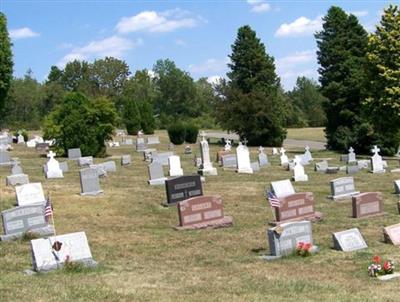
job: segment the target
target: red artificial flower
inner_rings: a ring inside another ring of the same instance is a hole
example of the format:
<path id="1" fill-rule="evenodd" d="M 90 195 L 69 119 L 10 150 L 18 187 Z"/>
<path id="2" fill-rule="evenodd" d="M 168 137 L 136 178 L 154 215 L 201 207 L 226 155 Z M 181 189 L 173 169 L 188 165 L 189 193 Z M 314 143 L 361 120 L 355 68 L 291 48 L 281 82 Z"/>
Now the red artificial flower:
<path id="1" fill-rule="evenodd" d="M 302 249 L 304 245 L 304 242 L 300 242 L 297 244 L 297 248 Z"/>
<path id="2" fill-rule="evenodd" d="M 383 266 L 384 270 L 387 271 L 391 269 L 391 265 L 390 262 L 386 261 L 385 262 Z"/>
<path id="3" fill-rule="evenodd" d="M 381 257 L 377 255 L 373 257 L 373 259 L 374 263 L 378 264 L 381 263 Z"/>
<path id="4" fill-rule="evenodd" d="M 303 248 L 305 250 L 309 250 L 311 247 L 311 243 L 308 243 L 304 245 Z"/>

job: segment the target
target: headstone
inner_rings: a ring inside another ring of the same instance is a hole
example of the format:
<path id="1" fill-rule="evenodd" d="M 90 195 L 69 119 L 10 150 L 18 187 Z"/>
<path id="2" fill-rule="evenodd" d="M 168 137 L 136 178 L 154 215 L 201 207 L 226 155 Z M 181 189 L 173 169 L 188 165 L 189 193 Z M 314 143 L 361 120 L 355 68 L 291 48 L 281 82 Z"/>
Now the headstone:
<path id="1" fill-rule="evenodd" d="M 71 149 L 68 149 L 68 159 L 73 160 L 77 160 L 82 157 L 81 151 L 80 148 L 75 148 Z"/>
<path id="2" fill-rule="evenodd" d="M 284 180 L 276 181 L 271 182 L 271 188 L 276 197 L 281 198 L 291 195 L 292 195 L 296 193 L 289 179 Z"/>
<path id="3" fill-rule="evenodd" d="M 6 179 L 6 185 L 8 186 L 12 186 L 28 184 L 29 182 L 29 176 L 26 174 L 14 174 L 16 175 L 7 176 Z"/>
<path id="4" fill-rule="evenodd" d="M 192 149 L 190 145 L 186 145 L 184 151 L 185 154 L 192 154 Z"/>
<path id="5" fill-rule="evenodd" d="M 252 168 L 253 172 L 257 172 L 260 171 L 260 166 L 258 162 L 251 162 L 251 170 Z"/>
<path id="6" fill-rule="evenodd" d="M 385 227 L 383 230 L 383 231 L 385 242 L 391 243 L 396 246 L 400 245 L 400 223 L 397 224 Z"/>
<path id="7" fill-rule="evenodd" d="M 339 167 L 328 167 L 326 171 L 326 174 L 336 174 L 342 169 Z"/>
<path id="8" fill-rule="evenodd" d="M 145 138 L 138 137 L 136 141 L 136 151 L 141 152 L 142 152 L 146 149 L 146 145 L 144 139 Z"/>
<path id="9" fill-rule="evenodd" d="M 170 179 L 166 180 L 165 183 L 167 199 L 167 204 L 169 205 L 194 197 L 203 195 L 203 193 L 200 175 L 191 175 L 187 176 L 183 176 Z"/>
<path id="10" fill-rule="evenodd" d="M 170 151 L 175 149 L 175 147 L 173 143 L 169 143 L 168 150 L 170 150 Z"/>
<path id="11" fill-rule="evenodd" d="M 359 194 L 359 191 L 356 191 L 353 177 L 341 177 L 343 178 L 338 178 L 330 181 L 331 194 L 330 198 L 334 199 L 335 200 L 353 196 Z"/>
<path id="12" fill-rule="evenodd" d="M 130 165 L 131 163 L 131 156 L 129 155 L 122 155 L 121 158 L 121 166 L 123 166 Z"/>
<path id="13" fill-rule="evenodd" d="M 133 139 L 129 138 L 126 138 L 123 142 L 124 145 L 133 145 Z"/>
<path id="14" fill-rule="evenodd" d="M 217 175 L 217 169 L 213 167 L 212 163 L 210 159 L 209 146 L 207 140 L 205 139 L 205 135 L 203 131 L 202 134 L 202 139 L 199 144 L 200 144 L 200 148 L 201 154 L 202 163 L 198 171 L 199 174 L 204 176 L 205 175 Z"/>
<path id="15" fill-rule="evenodd" d="M 340 161 L 348 162 L 348 154 L 343 154 L 345 155 L 340 155 Z"/>
<path id="16" fill-rule="evenodd" d="M 313 161 L 313 159 L 312 155 L 310 151 L 310 147 L 307 145 L 305 148 L 305 152 L 303 156 L 305 161 L 310 162 L 308 161 Z"/>
<path id="17" fill-rule="evenodd" d="M 283 147 L 281 148 L 280 149 L 281 156 L 280 157 L 281 166 L 285 166 L 288 165 L 289 161 L 287 156 L 286 153 L 285 155 L 286 151 Z"/>
<path id="18" fill-rule="evenodd" d="M 116 169 L 116 165 L 115 161 L 114 161 L 110 160 L 112 161 L 107 161 L 100 164 L 106 172 L 114 172 L 118 171 Z"/>
<path id="19" fill-rule="evenodd" d="M 367 245 L 358 228 L 354 228 L 352 229 L 351 229 L 339 232 L 333 233 L 332 238 L 333 236 L 334 249 L 343 251 L 345 252 L 349 252 L 367 248 Z"/>
<path id="20" fill-rule="evenodd" d="M 227 139 L 226 138 L 224 149 L 224 151 L 230 152 L 232 147 L 231 140 Z"/>
<path id="21" fill-rule="evenodd" d="M 36 204 L 34 205 L 21 206 L 6 210 L 1 212 L 3 223 L 4 235 L 0 235 L 1 241 L 13 240 L 22 237 L 25 233 L 29 232 L 39 236 L 48 236 L 54 234 L 54 228 L 47 223 L 44 216 L 44 204 Z"/>
<path id="22" fill-rule="evenodd" d="M 167 179 L 164 175 L 163 166 L 158 162 L 152 162 L 152 163 L 148 165 L 148 169 L 149 177 L 148 183 L 151 185 L 164 185 Z"/>
<path id="23" fill-rule="evenodd" d="M 299 158 L 295 158 L 295 165 L 293 170 L 294 174 L 293 176 L 293 180 L 297 182 L 300 181 L 308 181 L 308 175 L 305 174 L 304 168 L 301 163 L 301 161 Z"/>
<path id="24" fill-rule="evenodd" d="M 316 217 L 313 194 L 309 192 L 303 193 L 297 193 L 281 198 L 279 198 L 280 202 L 280 207 L 275 207 L 275 214 L 276 222 L 280 224 L 284 222 L 291 221 L 302 220 L 310 218 L 311 219 Z"/>
<path id="25" fill-rule="evenodd" d="M 199 157 L 195 156 L 194 159 L 194 161 L 195 167 L 200 168 L 200 167 L 202 163 L 201 157 Z"/>
<path id="26" fill-rule="evenodd" d="M 237 166 L 237 172 L 240 173 L 245 173 L 252 174 L 253 172 L 252 167 L 251 169 L 250 156 L 249 151 L 247 146 L 243 145 L 242 142 L 239 142 L 239 146 L 236 148 Z"/>
<path id="27" fill-rule="evenodd" d="M 23 185 L 17 186 L 15 187 L 16 195 L 18 206 L 22 206 L 40 203 L 45 203 L 46 201 L 43 191 L 41 183 L 29 183 Z"/>
<path id="28" fill-rule="evenodd" d="M 180 157 L 176 155 L 173 155 L 168 158 L 169 164 L 169 175 L 172 176 L 181 176 L 183 175 L 183 171 L 181 167 L 180 158 Z"/>
<path id="29" fill-rule="evenodd" d="M 69 169 L 68 162 L 66 161 L 62 162 L 59 162 L 60 169 L 61 169 L 63 173 L 65 173 L 69 171 Z"/>
<path id="30" fill-rule="evenodd" d="M 355 174 L 359 172 L 359 167 L 356 165 L 348 165 L 346 168 L 346 173 L 349 174 Z"/>
<path id="31" fill-rule="evenodd" d="M 99 181 L 99 177 L 97 169 L 90 168 L 86 168 L 79 171 L 80 175 L 81 191 L 81 195 L 85 196 L 88 195 L 97 195 L 103 192 L 100 187 Z"/>
<path id="32" fill-rule="evenodd" d="M 101 164 L 93 164 L 88 167 L 96 170 L 99 177 L 107 177 L 107 171 L 106 171 L 104 166 Z"/>
<path id="33" fill-rule="evenodd" d="M 25 144 L 24 136 L 21 134 L 19 134 L 17 138 L 17 144 Z"/>
<path id="34" fill-rule="evenodd" d="M 225 170 L 225 168 L 230 169 L 236 169 L 237 165 L 237 158 L 235 154 L 230 154 L 222 156 L 221 163 L 222 161 L 222 166 Z"/>
<path id="35" fill-rule="evenodd" d="M 374 153 L 374 154 L 371 158 L 371 164 L 372 168 L 371 172 L 374 173 L 384 173 L 385 171 L 383 164 L 382 158 L 379 154 L 380 149 L 376 146 L 374 146 L 374 148 L 370 151 Z"/>
<path id="36" fill-rule="evenodd" d="M 367 160 L 358 160 L 357 163 L 357 167 L 358 165 L 359 169 L 368 169 L 369 167 L 369 162 L 371 161 Z"/>
<path id="37" fill-rule="evenodd" d="M 230 226 L 234 223 L 232 217 L 224 216 L 222 201 L 221 196 L 199 196 L 184 200 L 178 203 L 179 225 L 176 229 L 182 230 L 183 229 L 217 228 Z"/>
<path id="38" fill-rule="evenodd" d="M 353 218 L 359 218 L 372 216 L 383 215 L 383 204 L 382 193 L 378 192 L 365 192 L 352 197 L 352 214 Z"/>
<path id="39" fill-rule="evenodd" d="M 170 151 L 168 152 L 161 152 L 163 153 L 152 152 L 152 160 L 153 162 L 156 161 L 163 165 L 167 165 L 169 164 L 168 159 L 170 156 L 174 155 L 174 153 Z"/>
<path id="40" fill-rule="evenodd" d="M 152 137 L 148 137 L 147 140 L 147 144 L 150 145 L 156 144 L 160 144 L 159 137 L 157 136 L 150 136 Z"/>
<path id="41" fill-rule="evenodd" d="M 298 222 L 290 222 L 281 224 L 277 227 L 269 228 L 267 231 L 267 235 L 270 251 L 270 256 L 285 256 L 289 255 L 295 251 L 298 243 L 301 242 L 306 243 L 313 244 L 312 231 L 311 221 L 300 221 Z"/>
<path id="42" fill-rule="evenodd" d="M 146 148 L 143 152 L 143 157 L 144 161 L 150 162 L 152 161 L 154 156 L 157 154 L 157 150 L 153 148 Z"/>
<path id="43" fill-rule="evenodd" d="M 357 162 L 356 157 L 356 153 L 355 155 L 354 150 L 351 146 L 349 149 L 348 159 L 347 157 L 347 163 L 353 163 Z"/>
<path id="44" fill-rule="evenodd" d="M 120 146 L 119 142 L 111 141 L 113 142 L 109 142 L 109 147 L 120 147 Z"/>
<path id="45" fill-rule="evenodd" d="M 12 165 L 12 164 L 8 150 L 0 149 L 0 166 L 8 166 Z"/>
<path id="46" fill-rule="evenodd" d="M 49 150 L 49 144 L 47 143 L 42 142 L 40 143 L 36 143 L 35 148 L 35 150 L 39 152 L 41 154 L 46 154 Z"/>
<path id="47" fill-rule="evenodd" d="M 33 139 L 30 140 L 26 143 L 27 147 L 31 148 L 35 148 L 36 146 L 36 141 Z"/>
<path id="48" fill-rule="evenodd" d="M 93 260 L 85 232 L 78 232 L 61 235 L 53 236 L 46 239 L 37 239 L 31 240 L 31 248 L 33 265 L 33 269 L 38 272 L 44 272 L 59 269 L 67 262 L 75 262 L 83 264 L 85 266 L 91 267 L 96 266 L 97 263 Z M 61 247 L 59 251 L 54 250 L 53 248 L 55 241 L 61 242 Z"/>
<path id="49" fill-rule="evenodd" d="M 19 161 L 16 160 L 12 162 L 12 166 L 11 173 L 13 175 L 23 174 L 23 172 L 22 167 L 18 164 L 20 164 Z"/>
<path id="50" fill-rule="evenodd" d="M 268 165 L 268 158 L 265 152 L 264 151 L 265 149 L 261 146 L 260 145 L 258 157 L 259 166 L 262 167 Z"/>
<path id="51" fill-rule="evenodd" d="M 278 155 L 279 153 L 277 148 L 275 147 L 273 147 L 272 150 L 272 155 Z"/>
<path id="52" fill-rule="evenodd" d="M 82 167 L 86 167 L 92 165 L 93 163 L 93 157 L 91 156 L 85 156 L 87 157 L 82 157 L 78 158 L 78 166 Z"/>
<path id="53" fill-rule="evenodd" d="M 395 194 L 400 194 L 400 180 L 395 180 L 394 183 Z"/>
<path id="54" fill-rule="evenodd" d="M 328 163 L 325 159 L 324 161 L 317 163 L 315 163 L 315 171 L 317 172 L 321 172 L 326 173 L 326 172 L 328 168 Z"/>
<path id="55" fill-rule="evenodd" d="M 46 156 L 50 158 L 46 165 L 46 178 L 50 179 L 53 178 L 63 178 L 63 172 L 60 167 L 59 162 L 54 158 L 56 154 L 54 152 L 50 151 Z"/>

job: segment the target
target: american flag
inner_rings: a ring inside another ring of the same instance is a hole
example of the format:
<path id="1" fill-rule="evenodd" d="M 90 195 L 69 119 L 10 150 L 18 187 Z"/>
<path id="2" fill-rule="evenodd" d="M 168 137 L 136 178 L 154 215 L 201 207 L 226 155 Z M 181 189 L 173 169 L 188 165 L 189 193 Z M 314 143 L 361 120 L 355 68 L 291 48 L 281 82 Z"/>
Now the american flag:
<path id="1" fill-rule="evenodd" d="M 273 192 L 269 191 L 268 194 L 268 200 L 272 208 L 273 207 L 280 207 L 280 201 Z"/>
<path id="2" fill-rule="evenodd" d="M 48 222 L 50 217 L 53 215 L 53 208 L 52 204 L 50 200 L 50 197 L 48 197 L 47 202 L 45 206 L 44 215 L 46 222 Z"/>

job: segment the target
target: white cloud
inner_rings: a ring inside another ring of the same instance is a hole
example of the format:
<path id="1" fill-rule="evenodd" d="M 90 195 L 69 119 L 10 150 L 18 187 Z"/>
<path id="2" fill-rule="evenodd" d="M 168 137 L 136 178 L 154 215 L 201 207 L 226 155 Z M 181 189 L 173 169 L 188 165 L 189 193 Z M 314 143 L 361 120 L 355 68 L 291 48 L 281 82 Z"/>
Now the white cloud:
<path id="1" fill-rule="evenodd" d="M 35 32 L 31 29 L 27 27 L 22 27 L 24 28 L 15 29 L 11 29 L 9 32 L 11 39 L 15 40 L 20 39 L 37 37 L 40 36 L 40 33 Z"/>
<path id="2" fill-rule="evenodd" d="M 223 77 L 218 75 L 213 75 L 215 76 L 211 76 L 207 78 L 207 82 L 213 85 L 216 85 L 220 83 L 221 81 L 222 79 L 223 81 Z"/>
<path id="3" fill-rule="evenodd" d="M 126 33 L 142 31 L 145 32 L 170 32 L 182 28 L 192 28 L 196 26 L 199 22 L 200 18 L 193 18 L 188 16 L 189 12 L 183 10 L 177 9 L 172 10 L 168 10 L 163 12 L 149 11 L 144 11 L 136 15 L 129 17 L 124 17 L 120 20 L 116 26 L 116 30 L 120 33 Z"/>
<path id="4" fill-rule="evenodd" d="M 180 39 L 176 39 L 175 42 L 175 44 L 179 46 L 186 47 L 187 45 L 187 44 L 184 40 Z"/>
<path id="5" fill-rule="evenodd" d="M 298 36 L 310 35 L 314 33 L 322 28 L 322 16 L 318 16 L 313 20 L 307 18 L 303 16 L 297 19 L 291 23 L 283 23 L 278 29 L 275 33 L 275 36 L 279 37 Z"/>
<path id="6" fill-rule="evenodd" d="M 363 17 L 368 15 L 370 13 L 367 11 L 351 11 L 347 13 L 352 14 L 357 17 Z"/>
<path id="7" fill-rule="evenodd" d="M 247 2 L 251 7 L 250 11 L 254 13 L 260 13 L 265 12 L 270 10 L 271 8 L 270 4 L 269 4 L 264 0 L 247 0 Z"/>
<path id="8" fill-rule="evenodd" d="M 98 40 L 92 41 L 82 47 L 76 47 L 71 50 L 71 52 L 66 55 L 59 61 L 58 66 L 63 67 L 67 63 L 76 59 L 79 60 L 88 60 L 100 57 L 110 56 L 118 58 L 121 58 L 126 51 L 130 50 L 139 45 L 143 44 L 143 41 L 140 39 L 133 41 L 117 36 L 112 36 L 102 40 Z"/>
<path id="9" fill-rule="evenodd" d="M 276 64 L 277 74 L 280 76 L 282 84 L 287 90 L 292 88 L 296 83 L 297 77 L 301 76 L 305 76 L 314 78 L 318 77 L 317 71 L 316 50 L 306 50 L 304 51 L 299 51 L 284 57 L 279 58 L 276 60 Z"/>
<path id="10" fill-rule="evenodd" d="M 226 72 L 227 68 L 227 65 L 230 61 L 231 60 L 227 57 L 223 59 L 219 59 L 211 58 L 206 60 L 205 62 L 198 65 L 195 64 L 189 65 L 189 70 L 191 73 L 198 74 L 202 76 L 206 76 L 210 74 L 214 74 L 219 73 Z"/>

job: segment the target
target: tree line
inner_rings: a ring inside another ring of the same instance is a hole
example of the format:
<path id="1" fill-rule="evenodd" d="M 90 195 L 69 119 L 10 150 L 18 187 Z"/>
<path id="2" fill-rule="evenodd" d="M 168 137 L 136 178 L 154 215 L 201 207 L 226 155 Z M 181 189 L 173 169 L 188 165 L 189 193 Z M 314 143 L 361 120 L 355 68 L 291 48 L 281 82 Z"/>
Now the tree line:
<path id="1" fill-rule="evenodd" d="M 250 26 L 241 27 L 233 44 L 227 76 L 216 84 L 210 84 L 205 77 L 194 81 L 189 73 L 179 68 L 169 59 L 158 60 L 150 71 L 145 69 L 136 71 L 132 74 L 126 62 L 117 58 L 107 57 L 90 62 L 76 60 L 66 64 L 63 70 L 52 65 L 46 81 L 39 83 L 29 70 L 23 78 L 13 78 L 11 44 L 8 35 L 5 16 L 0 14 L 0 103 L 1 116 L 0 126 L 34 129 L 42 127 L 46 117 L 63 106 L 70 93 L 80 93 L 90 100 L 101 99 L 108 102 L 116 114 L 112 121 L 114 126 L 125 127 L 132 135 L 142 128 L 146 134 L 181 121 L 192 123 L 201 128 L 221 128 L 237 132 L 243 138 L 247 138 L 250 145 L 280 146 L 285 138 L 287 127 L 325 126 L 328 148 L 343 151 L 352 146 L 359 152 L 368 152 L 371 145 L 378 143 L 385 154 L 394 154 L 400 142 L 400 17 L 398 6 L 391 5 L 383 11 L 380 23 L 373 33 L 368 34 L 356 17 L 335 6 L 331 7 L 323 18 L 323 29 L 316 34 L 319 83 L 305 77 L 299 77 L 294 88 L 290 91 L 285 92 L 276 73 L 274 58 L 268 54 L 264 45 Z"/>

